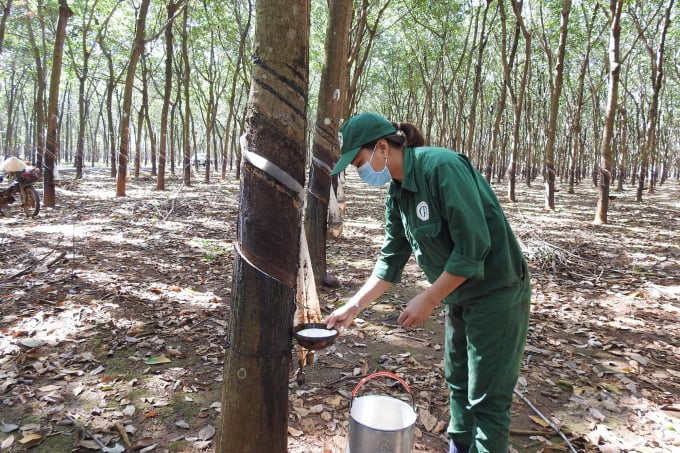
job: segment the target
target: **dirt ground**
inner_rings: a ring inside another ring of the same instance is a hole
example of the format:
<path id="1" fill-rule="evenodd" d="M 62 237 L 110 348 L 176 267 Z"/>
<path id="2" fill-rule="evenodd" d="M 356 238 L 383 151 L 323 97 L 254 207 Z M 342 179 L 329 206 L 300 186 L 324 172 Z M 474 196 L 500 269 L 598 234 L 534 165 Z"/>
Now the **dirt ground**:
<path id="1" fill-rule="evenodd" d="M 228 325 L 232 266 L 239 182 L 232 180 L 186 187 L 172 177 L 165 192 L 156 191 L 149 176 L 128 182 L 128 197 L 115 197 L 115 183 L 104 170 L 88 170 L 83 180 L 74 181 L 67 170 L 57 193 L 57 208 L 43 208 L 38 218 L 28 220 L 10 212 L 0 219 L 0 452 L 68 452 L 73 451 L 214 452 L 215 430 L 219 425 L 224 335 Z M 518 185 L 518 203 L 502 202 L 529 260 L 533 282 L 532 320 L 525 357 L 512 411 L 512 452 L 576 451 L 581 452 L 680 452 L 680 184 L 671 180 L 637 204 L 633 187 L 612 195 L 608 225 L 593 226 L 596 192 L 587 183 L 576 188 L 578 194 L 556 193 L 556 210 L 544 211 L 542 187 Z M 417 414 L 414 451 L 444 452 L 448 406 L 442 366 L 443 312 L 437 311 L 423 328 L 404 330 L 393 322 L 401 307 L 425 284 L 419 269 L 411 262 L 401 284 L 363 313 L 355 326 L 328 348 L 318 352 L 314 366 L 291 369 L 289 433 L 289 452 L 345 452 L 350 394 L 361 378 L 377 370 L 390 370 L 408 381 Z M 318 288 L 324 312 L 343 302 L 369 275 L 382 240 L 383 190 L 369 189 L 349 173 L 343 238 L 329 243 L 328 267 L 341 284 L 336 288 Z M 409 400 L 409 394 L 391 378 L 379 377 L 367 382 L 360 392 L 384 393 Z M 505 184 L 495 186 L 503 199 Z"/>

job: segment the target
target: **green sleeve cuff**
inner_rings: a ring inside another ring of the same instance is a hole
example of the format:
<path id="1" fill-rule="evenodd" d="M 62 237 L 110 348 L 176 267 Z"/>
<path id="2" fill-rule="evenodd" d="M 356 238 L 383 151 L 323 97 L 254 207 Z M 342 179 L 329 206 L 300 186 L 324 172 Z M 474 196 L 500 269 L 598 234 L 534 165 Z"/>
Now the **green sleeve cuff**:
<path id="1" fill-rule="evenodd" d="M 393 283 L 400 283 L 403 269 L 403 265 L 402 267 L 391 266 L 379 258 L 375 266 L 373 271 L 373 275 L 383 280 Z"/>
<path id="2" fill-rule="evenodd" d="M 451 274 L 461 276 L 470 279 L 484 279 L 484 260 L 475 260 L 464 256 L 454 252 L 450 256 L 445 266 L 445 271 Z"/>

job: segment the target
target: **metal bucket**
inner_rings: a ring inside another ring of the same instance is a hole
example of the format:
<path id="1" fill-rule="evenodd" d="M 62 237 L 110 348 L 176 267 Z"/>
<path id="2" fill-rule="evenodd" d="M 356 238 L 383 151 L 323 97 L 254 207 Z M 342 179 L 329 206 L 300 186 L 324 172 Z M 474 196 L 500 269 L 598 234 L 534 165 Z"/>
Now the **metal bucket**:
<path id="1" fill-rule="evenodd" d="M 391 372 L 381 371 L 365 377 L 357 384 L 352 393 L 352 400 L 350 404 L 350 415 L 347 452 L 356 453 L 408 453 L 412 451 L 414 430 L 417 416 L 413 406 L 413 397 L 410 387 L 402 378 Z M 357 391 L 368 381 L 379 376 L 387 376 L 399 381 L 411 396 L 411 405 L 401 400 L 384 395 L 367 395 L 356 398 Z"/>

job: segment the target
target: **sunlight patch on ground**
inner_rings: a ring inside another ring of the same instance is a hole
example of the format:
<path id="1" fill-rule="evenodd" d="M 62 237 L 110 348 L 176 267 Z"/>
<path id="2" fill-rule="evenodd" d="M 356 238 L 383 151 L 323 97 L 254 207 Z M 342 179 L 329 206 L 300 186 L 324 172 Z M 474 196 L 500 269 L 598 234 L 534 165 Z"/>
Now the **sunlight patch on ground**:
<path id="1" fill-rule="evenodd" d="M 0 332 L 0 356 L 8 354 L 18 354 L 21 350 L 20 346 L 30 349 L 46 345 L 55 346 L 65 341 L 71 341 L 82 336 L 82 330 L 89 330 L 92 326 L 85 326 L 82 321 L 86 311 L 92 312 L 92 308 L 76 305 L 72 307 L 65 308 L 55 316 L 45 316 L 45 312 L 41 311 L 30 317 L 19 317 L 5 316 L 5 321 L 13 327 L 5 335 Z M 58 302 L 61 307 L 68 307 L 66 302 Z M 27 338 L 21 339 L 24 332 Z"/>

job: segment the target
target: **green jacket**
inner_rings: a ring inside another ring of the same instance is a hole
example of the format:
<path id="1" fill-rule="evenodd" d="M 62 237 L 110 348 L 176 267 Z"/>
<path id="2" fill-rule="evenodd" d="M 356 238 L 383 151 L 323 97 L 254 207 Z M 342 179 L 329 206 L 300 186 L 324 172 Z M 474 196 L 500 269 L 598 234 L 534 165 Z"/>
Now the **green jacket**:
<path id="1" fill-rule="evenodd" d="M 529 275 L 523 254 L 492 189 L 480 173 L 473 167 L 465 156 L 444 148 L 420 147 L 404 149 L 404 170 L 402 182 L 392 181 L 386 199 L 386 238 L 373 273 L 377 277 L 395 283 L 400 281 L 403 269 L 412 253 L 431 283 L 445 271 L 455 275 L 466 277 L 467 281 L 445 299 L 446 304 L 463 304 L 499 289 L 528 284 Z"/>

